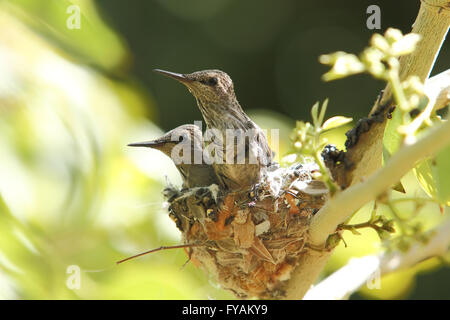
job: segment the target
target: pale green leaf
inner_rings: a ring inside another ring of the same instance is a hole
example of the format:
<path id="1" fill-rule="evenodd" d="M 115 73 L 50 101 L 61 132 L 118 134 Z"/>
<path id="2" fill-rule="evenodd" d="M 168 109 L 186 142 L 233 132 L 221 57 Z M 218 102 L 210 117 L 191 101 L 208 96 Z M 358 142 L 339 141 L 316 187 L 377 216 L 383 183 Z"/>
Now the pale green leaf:
<path id="1" fill-rule="evenodd" d="M 325 122 L 322 127 L 323 130 L 330 130 L 335 128 L 340 127 L 351 122 L 353 119 L 348 117 L 340 116 L 335 116 L 325 121 Z"/>
<path id="2" fill-rule="evenodd" d="M 450 205 L 450 147 L 448 147 L 437 154 L 435 160 L 425 160 L 419 163 L 413 170 L 414 173 L 419 181 L 422 188 L 429 196 L 443 204 Z"/>
<path id="3" fill-rule="evenodd" d="M 450 205 L 450 146 L 438 152 L 436 159 L 436 165 L 433 171 L 433 174 L 436 181 L 437 187 L 437 197 L 440 203 L 446 204 Z"/>
<path id="4" fill-rule="evenodd" d="M 311 114 L 313 121 L 313 122 L 316 127 L 318 120 L 318 116 L 319 102 L 316 102 L 311 109 Z"/>
<path id="5" fill-rule="evenodd" d="M 317 126 L 321 126 L 323 122 L 327 108 L 328 104 L 328 97 L 322 104 L 319 117 Z"/>
<path id="6" fill-rule="evenodd" d="M 414 173 L 419 181 L 422 188 L 430 197 L 435 198 L 436 198 L 437 193 L 435 181 L 433 179 L 432 167 L 431 160 L 424 160 L 419 163 L 413 170 Z"/>
<path id="7" fill-rule="evenodd" d="M 400 111 L 395 109 L 392 113 L 392 118 L 388 121 L 383 139 L 383 145 L 386 152 L 387 150 L 387 155 L 391 156 L 393 154 L 397 151 L 401 143 L 402 139 L 402 135 L 398 132 L 398 128 L 402 123 L 402 116 Z M 385 156 L 384 160 L 386 161 L 387 159 Z"/>

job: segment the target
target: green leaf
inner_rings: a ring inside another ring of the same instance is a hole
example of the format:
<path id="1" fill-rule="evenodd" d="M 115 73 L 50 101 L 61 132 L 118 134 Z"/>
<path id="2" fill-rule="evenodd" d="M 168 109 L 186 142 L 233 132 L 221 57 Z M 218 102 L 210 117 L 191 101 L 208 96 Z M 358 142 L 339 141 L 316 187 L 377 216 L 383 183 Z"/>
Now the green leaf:
<path id="1" fill-rule="evenodd" d="M 51 0 L 45 1 L 23 0 L 10 1 L 11 5 L 7 9 L 18 15 L 24 21 L 30 25 L 32 29 L 49 41 L 55 43 L 70 55 L 76 56 L 82 58 L 85 62 L 96 64 L 104 68 L 120 68 L 126 64 L 128 54 L 123 41 L 118 34 L 109 28 L 97 11 L 96 5 L 91 1 L 77 1 L 76 3 L 66 0 Z M 77 13 L 68 9 L 72 7 L 79 7 L 80 21 L 79 29 L 68 29 L 68 21 Z"/>
<path id="2" fill-rule="evenodd" d="M 321 126 L 323 122 L 326 111 L 327 110 L 328 102 L 328 100 L 329 102 L 328 97 L 322 104 L 318 121 L 317 126 Z"/>
<path id="3" fill-rule="evenodd" d="M 388 121 L 383 139 L 384 153 L 384 161 L 386 161 L 388 156 L 390 156 L 395 153 L 398 149 L 402 141 L 402 135 L 398 132 L 398 128 L 402 123 L 402 116 L 400 110 L 397 109 L 392 112 L 392 118 Z"/>
<path id="4" fill-rule="evenodd" d="M 440 203 L 450 205 L 450 145 L 448 147 L 440 151 L 435 158 L 436 162 L 435 170 L 433 170 L 433 174 L 436 181 L 437 187 L 437 197 Z"/>
<path id="5" fill-rule="evenodd" d="M 433 179 L 432 167 L 431 160 L 422 160 L 413 170 L 413 171 L 419 181 L 422 188 L 430 197 L 435 198 L 436 198 L 437 193 L 435 181 Z"/>
<path id="6" fill-rule="evenodd" d="M 311 109 L 311 115 L 313 120 L 314 126 L 317 126 L 318 120 L 318 114 L 319 106 L 319 102 L 316 102 Z"/>
<path id="7" fill-rule="evenodd" d="M 382 228 L 386 231 L 392 233 L 396 232 L 395 231 L 394 224 L 394 220 L 389 220 L 384 223 L 383 224 Z"/>
<path id="8" fill-rule="evenodd" d="M 381 229 L 380 229 L 376 230 L 376 231 L 381 241 L 382 240 L 388 240 L 391 236 L 391 235 L 388 231 Z"/>
<path id="9" fill-rule="evenodd" d="M 326 120 L 322 127 L 323 130 L 330 130 L 344 125 L 351 122 L 354 119 L 350 118 L 341 116 L 336 116 Z"/>
<path id="10" fill-rule="evenodd" d="M 450 147 L 447 147 L 439 152 L 436 156 L 434 160 L 425 160 L 419 163 L 413 170 L 414 173 L 419 181 L 422 188 L 429 196 L 443 204 L 450 205 Z"/>
<path id="11" fill-rule="evenodd" d="M 361 235 L 361 233 L 357 231 L 357 229 L 353 227 L 349 229 L 347 229 L 353 233 L 351 234 L 357 235 Z"/>

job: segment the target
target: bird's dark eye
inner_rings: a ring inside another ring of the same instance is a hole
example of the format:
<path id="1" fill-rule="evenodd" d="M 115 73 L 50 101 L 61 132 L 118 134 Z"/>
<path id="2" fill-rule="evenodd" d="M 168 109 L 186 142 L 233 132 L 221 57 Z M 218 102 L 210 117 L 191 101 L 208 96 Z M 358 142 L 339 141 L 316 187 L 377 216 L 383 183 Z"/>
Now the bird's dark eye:
<path id="1" fill-rule="evenodd" d="M 215 77 L 210 77 L 210 78 L 199 80 L 199 82 L 205 85 L 214 86 L 216 86 L 218 82 L 217 78 Z"/>
<path id="2" fill-rule="evenodd" d="M 218 82 L 217 78 L 215 77 L 211 77 L 212 78 L 209 78 L 207 83 L 209 84 L 207 85 L 215 86 Z"/>

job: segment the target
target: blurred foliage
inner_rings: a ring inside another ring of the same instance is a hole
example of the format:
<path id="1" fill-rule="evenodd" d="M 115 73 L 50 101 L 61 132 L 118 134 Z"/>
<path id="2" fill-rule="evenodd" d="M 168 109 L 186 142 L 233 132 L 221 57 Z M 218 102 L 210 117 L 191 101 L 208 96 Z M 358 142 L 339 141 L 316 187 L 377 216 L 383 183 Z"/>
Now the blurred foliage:
<path id="1" fill-rule="evenodd" d="M 160 252 L 119 266 L 114 265 L 117 260 L 159 246 L 179 243 L 180 235 L 164 208 L 162 193 L 166 174 L 170 181 L 180 184 L 181 180 L 174 166 L 164 155 L 152 150 L 128 150 L 125 146 L 130 142 L 150 139 L 183 122 L 191 123 L 200 116 L 191 97 L 183 88 L 149 75 L 153 66 L 184 72 L 211 67 L 224 69 L 235 78 L 237 94 L 252 118 L 263 128 L 280 128 L 279 158 L 292 150 L 289 138 L 295 119 L 305 118 L 312 102 L 330 95 L 333 112 L 358 117 L 367 112 L 360 107 L 370 105 L 375 92 L 372 80 L 358 79 L 361 89 L 353 98 L 353 109 L 349 109 L 347 87 L 319 83 L 320 66 L 312 63 L 323 52 L 344 47 L 354 49 L 367 38 L 368 30 L 356 35 L 352 30 L 366 24 L 364 14 L 351 13 L 359 19 L 343 19 L 345 13 L 340 4 L 332 4 L 325 13 L 320 6 L 292 0 L 278 1 L 238 1 L 234 0 L 181 2 L 157 0 L 128 3 L 121 1 L 14 0 L 0 2 L 0 226 L 0 299 L 214 299 L 233 298 L 231 294 L 220 289 L 190 263 L 182 267 L 188 258 L 182 250 Z M 341 266 L 351 257 L 374 252 L 380 243 L 373 230 L 362 230 L 363 236 L 345 235 L 348 247 L 339 246 L 328 267 L 328 272 Z M 383 282 L 381 291 L 365 293 L 375 298 L 404 297 L 412 287 L 415 272 L 409 271 Z M 73 2 L 81 7 L 81 29 L 67 29 L 68 8 Z M 347 126 L 321 133 L 321 137 L 343 148 Z M 428 229 L 440 220 L 435 204 L 429 203 L 421 208 Z M 425 195 L 411 172 L 402 181 L 408 194 Z M 70 289 L 68 268 L 74 265 L 81 267 L 80 289 Z M 408 27 L 417 10 L 407 4 L 412 16 L 402 19 Z M 355 219 L 367 219 L 370 209 L 364 207 Z M 317 28 L 307 28 L 317 21 Z"/>
<path id="2" fill-rule="evenodd" d="M 146 119 L 153 111 L 154 106 L 150 98 L 131 80 L 114 80 L 80 62 L 80 57 L 97 62 L 106 68 L 118 68 L 127 58 L 128 54 L 119 37 L 99 19 L 91 2 L 83 1 L 83 12 L 87 15 L 81 22 L 81 33 L 70 33 L 61 23 L 67 17 L 65 4 L 60 1 L 20 1 L 16 3 L 0 3 L 0 61 L 2 72 L 0 76 L 0 147 L 1 151 L 0 188 L 0 298 L 49 299 L 85 299 L 136 298 L 140 299 L 227 298 L 232 296 L 211 286 L 201 272 L 190 266 L 180 268 L 187 259 L 183 251 L 164 252 L 142 260 L 116 266 L 115 261 L 146 249 L 179 241 L 179 234 L 163 207 L 162 191 L 165 171 L 171 181 L 180 182 L 177 172 L 164 156 L 151 151 L 145 153 L 126 149 L 126 144 L 132 141 L 159 135 L 163 132 Z M 66 272 L 71 264 L 81 267 L 81 289 L 70 290 L 66 283 L 71 276 Z M 57 38 L 53 32 L 62 29 Z"/>
<path id="3" fill-rule="evenodd" d="M 184 87 L 151 72 L 155 68 L 184 73 L 205 69 L 216 68 L 226 71 L 234 81 L 238 99 L 245 110 L 268 110 L 282 114 L 289 119 L 291 127 L 295 126 L 295 120 L 308 118 L 310 109 L 315 102 L 330 97 L 333 107 L 328 110 L 328 116 L 350 115 L 356 120 L 366 115 L 377 95 L 384 85 L 383 81 L 375 81 L 366 74 L 334 82 L 322 82 L 321 76 L 327 68 L 317 63 L 319 55 L 338 50 L 359 53 L 373 33 L 381 31 L 366 29 L 367 9 L 368 5 L 379 5 L 381 9 L 382 32 L 390 25 L 409 33 L 421 2 L 408 0 L 348 0 L 344 3 L 335 0 L 311 1 L 285 0 L 191 0 L 187 1 L 163 0 L 134 1 L 132 5 L 122 0 L 96 0 L 101 15 L 123 35 L 133 55 L 130 70 L 152 94 L 158 102 L 158 123 L 167 131 L 179 125 L 183 121 L 191 123 L 201 117 L 194 100 Z M 450 64 L 450 46 L 443 46 L 433 72 L 435 74 L 447 69 Z"/>

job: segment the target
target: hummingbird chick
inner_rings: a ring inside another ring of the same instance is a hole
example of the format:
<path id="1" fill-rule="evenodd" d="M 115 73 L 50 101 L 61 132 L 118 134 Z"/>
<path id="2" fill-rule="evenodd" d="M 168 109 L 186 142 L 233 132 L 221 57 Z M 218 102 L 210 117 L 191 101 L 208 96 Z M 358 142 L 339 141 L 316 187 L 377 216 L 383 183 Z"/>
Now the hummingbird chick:
<path id="1" fill-rule="evenodd" d="M 209 130 L 220 132 L 222 138 L 217 141 L 216 136 L 210 143 L 215 144 L 215 155 L 211 154 L 212 164 L 222 187 L 232 190 L 249 188 L 258 183 L 267 166 L 272 164 L 272 152 L 264 133 L 247 115 L 241 107 L 235 95 L 232 79 L 225 72 L 218 70 L 207 70 L 186 74 L 180 74 L 157 69 L 153 71 L 175 79 L 184 84 L 195 98 Z M 232 135 L 230 140 L 228 135 L 230 131 Z M 220 154 L 218 159 L 216 153 Z"/>
<path id="2" fill-rule="evenodd" d="M 220 184 L 212 166 L 206 163 L 203 153 L 203 139 L 201 129 L 195 125 L 186 124 L 178 127 L 166 133 L 161 137 L 150 141 L 128 144 L 128 146 L 137 147 L 149 147 L 160 151 L 171 158 L 175 164 L 182 177 L 184 188 L 190 188 L 204 186 L 209 186 L 212 184 Z"/>

